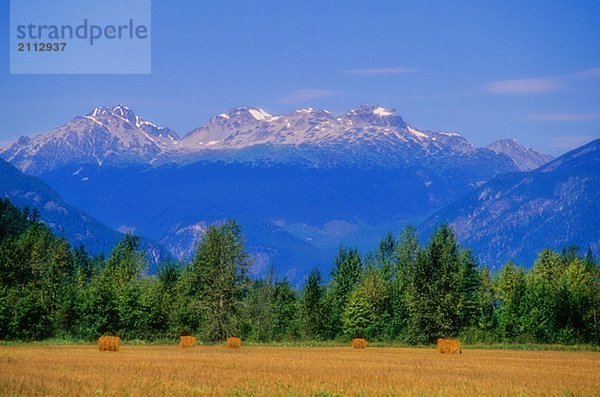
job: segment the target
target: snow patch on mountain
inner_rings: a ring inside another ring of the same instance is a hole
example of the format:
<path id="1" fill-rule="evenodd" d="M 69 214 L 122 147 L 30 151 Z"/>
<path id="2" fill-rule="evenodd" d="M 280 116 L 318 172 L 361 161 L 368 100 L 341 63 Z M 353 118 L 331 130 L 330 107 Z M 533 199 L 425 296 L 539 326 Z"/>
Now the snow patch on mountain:
<path id="1" fill-rule="evenodd" d="M 254 109 L 250 108 L 248 110 L 253 117 L 257 120 L 259 121 L 272 118 L 271 117 L 271 115 L 265 111 L 261 109 Z"/>
<path id="2" fill-rule="evenodd" d="M 393 114 L 393 111 L 391 111 L 382 107 L 377 107 L 373 109 L 373 113 L 382 117 L 389 116 Z"/>

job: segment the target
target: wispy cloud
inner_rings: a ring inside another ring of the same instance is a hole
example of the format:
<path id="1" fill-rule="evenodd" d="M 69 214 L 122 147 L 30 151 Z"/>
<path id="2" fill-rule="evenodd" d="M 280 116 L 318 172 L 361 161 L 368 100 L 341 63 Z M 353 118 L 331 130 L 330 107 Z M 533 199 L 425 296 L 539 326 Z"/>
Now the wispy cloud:
<path id="1" fill-rule="evenodd" d="M 580 79 L 596 79 L 600 78 L 600 68 L 592 68 L 571 73 L 549 76 L 545 76 L 529 78 L 509 80 L 499 80 L 486 83 L 483 88 L 485 92 L 493 94 L 526 95 L 531 94 L 540 94 L 556 92 L 567 86 L 575 80 Z"/>
<path id="2" fill-rule="evenodd" d="M 572 75 L 576 77 L 591 79 L 596 79 L 600 78 L 600 68 L 592 68 L 594 69 L 589 69 L 573 73 Z"/>
<path id="3" fill-rule="evenodd" d="M 338 96 L 342 93 L 335 90 L 319 89 L 314 89 L 300 89 L 294 90 L 282 97 L 277 99 L 276 102 L 286 104 L 292 104 L 304 102 L 318 99 L 327 98 Z"/>
<path id="4" fill-rule="evenodd" d="M 595 139 L 599 139 L 597 137 L 586 135 L 571 135 L 569 136 L 564 136 L 551 139 L 549 146 L 558 149 L 564 150 L 568 150 L 576 148 L 581 146 Z"/>
<path id="5" fill-rule="evenodd" d="M 353 69 L 345 70 L 344 73 L 352 75 L 381 75 L 400 74 L 404 74 L 417 72 L 417 69 L 404 67 L 385 67 L 381 68 L 371 68 Z"/>
<path id="6" fill-rule="evenodd" d="M 555 92 L 562 88 L 563 84 L 560 79 L 554 78 L 531 78 L 527 79 L 505 80 L 495 81 L 488 83 L 484 86 L 485 91 L 495 94 L 516 94 L 523 95 Z"/>
<path id="7" fill-rule="evenodd" d="M 583 121 L 600 120 L 600 113 L 545 113 L 543 114 L 532 114 L 525 116 L 526 119 L 534 121 L 563 121 L 567 122 L 574 121 Z"/>

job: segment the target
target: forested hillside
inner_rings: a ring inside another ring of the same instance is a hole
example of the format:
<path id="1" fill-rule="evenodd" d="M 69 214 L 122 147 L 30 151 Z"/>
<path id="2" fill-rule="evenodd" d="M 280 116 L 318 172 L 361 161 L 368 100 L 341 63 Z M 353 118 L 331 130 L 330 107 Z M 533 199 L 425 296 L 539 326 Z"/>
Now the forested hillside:
<path id="1" fill-rule="evenodd" d="M 208 343 L 233 335 L 256 341 L 302 340 L 342 340 L 359 336 L 374 340 L 429 343 L 442 336 L 458 336 L 467 341 L 502 341 L 560 343 L 600 343 L 597 318 L 600 308 L 599 264 L 591 254 L 581 256 L 575 247 L 559 252 L 541 251 L 529 272 L 510 263 L 494 274 L 478 265 L 470 251 L 458 246 L 452 230 L 446 226 L 439 227 L 424 247 L 420 245 L 414 229 L 408 226 L 398 237 L 387 235 L 372 253 L 362 256 L 353 248 L 342 248 L 337 256 L 329 282 L 325 284 L 317 267 L 311 272 L 300 291 L 272 271 L 263 279 L 253 280 L 245 273 L 250 264 L 239 225 L 231 221 L 209 227 L 190 264 L 162 263 L 157 276 L 144 276 L 146 260 L 135 236 L 127 235 L 106 258 L 89 256 L 82 247 L 71 247 L 63 237 L 57 237 L 37 219 L 36 211 L 20 210 L 6 200 L 0 202 L 0 339 L 35 340 L 53 337 L 92 340 L 103 334 L 117 334 L 126 339 L 156 340 L 192 333 Z"/>

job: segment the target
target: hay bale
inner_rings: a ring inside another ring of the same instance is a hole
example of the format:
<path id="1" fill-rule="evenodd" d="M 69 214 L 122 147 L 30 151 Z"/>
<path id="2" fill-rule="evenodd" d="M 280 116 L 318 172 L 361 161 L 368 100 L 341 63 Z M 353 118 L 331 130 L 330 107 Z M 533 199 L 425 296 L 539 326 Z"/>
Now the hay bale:
<path id="1" fill-rule="evenodd" d="M 195 347 L 196 345 L 196 338 L 193 336 L 180 336 L 179 347 L 184 348 L 188 348 Z"/>
<path id="2" fill-rule="evenodd" d="M 241 346 L 241 339 L 236 337 L 228 337 L 227 340 L 226 347 L 229 348 L 240 348 Z"/>
<path id="3" fill-rule="evenodd" d="M 461 344 L 460 340 L 456 339 L 451 339 L 439 338 L 437 341 L 438 352 L 444 354 L 462 354 L 461 348 Z"/>
<path id="4" fill-rule="evenodd" d="M 99 351 L 107 351 L 109 346 L 109 341 L 108 336 L 101 336 L 98 340 L 98 345 Z"/>
<path id="5" fill-rule="evenodd" d="M 101 336 L 98 341 L 98 345 L 99 351 L 112 351 L 116 352 L 119 351 L 120 347 L 121 341 L 119 336 Z"/>
<path id="6" fill-rule="evenodd" d="M 355 349 L 365 349 L 367 345 L 367 343 L 366 339 L 362 338 L 356 338 L 352 340 L 352 347 Z"/>

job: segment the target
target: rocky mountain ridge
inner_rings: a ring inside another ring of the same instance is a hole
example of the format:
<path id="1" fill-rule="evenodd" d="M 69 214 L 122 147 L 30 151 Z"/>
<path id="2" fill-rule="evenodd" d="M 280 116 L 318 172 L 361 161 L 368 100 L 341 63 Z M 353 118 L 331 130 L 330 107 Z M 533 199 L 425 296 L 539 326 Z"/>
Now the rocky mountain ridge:
<path id="1" fill-rule="evenodd" d="M 298 162 L 313 166 L 326 166 L 349 165 L 385 167 L 402 166 L 417 161 L 438 165 L 439 159 L 463 162 L 467 159 L 492 159 L 508 171 L 533 169 L 551 158 L 532 149 L 526 149 L 515 142 L 510 146 L 498 141 L 485 148 L 476 148 L 458 133 L 420 130 L 407 124 L 395 110 L 377 106 L 364 105 L 337 116 L 326 110 L 309 108 L 295 110 L 285 115 L 272 115 L 260 108 L 236 108 L 211 118 L 202 126 L 191 131 L 181 139 L 172 129 L 159 126 L 138 116 L 124 104 L 111 107 L 99 107 L 84 116 L 79 116 L 64 125 L 34 137 L 22 137 L 13 145 L 1 152 L 0 156 L 26 172 L 37 175 L 71 164 L 125 165 L 132 164 L 160 165 L 170 163 L 182 164 L 202 160 L 209 160 L 279 163 Z"/>

